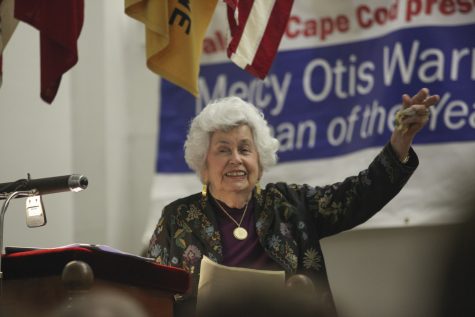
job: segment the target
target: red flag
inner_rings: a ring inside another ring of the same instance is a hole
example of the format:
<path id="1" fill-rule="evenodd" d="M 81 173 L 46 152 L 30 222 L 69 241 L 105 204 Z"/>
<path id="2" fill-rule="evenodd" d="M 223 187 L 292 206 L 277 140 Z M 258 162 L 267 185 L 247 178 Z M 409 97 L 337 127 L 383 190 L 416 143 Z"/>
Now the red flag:
<path id="1" fill-rule="evenodd" d="M 61 76 L 78 62 L 77 43 L 83 24 L 84 16 L 84 0 L 16 0 L 15 5 L 15 17 L 20 20 L 29 24 L 39 30 L 40 34 L 41 78 L 41 97 L 45 102 L 50 103 L 54 100 L 61 81 Z"/>
<path id="2" fill-rule="evenodd" d="M 270 68 L 285 30 L 293 3 L 293 0 L 225 0 L 228 6 L 228 21 L 231 33 L 231 40 L 228 46 L 227 54 L 230 59 L 240 67 L 244 69 L 253 75 L 262 79 L 266 76 Z"/>

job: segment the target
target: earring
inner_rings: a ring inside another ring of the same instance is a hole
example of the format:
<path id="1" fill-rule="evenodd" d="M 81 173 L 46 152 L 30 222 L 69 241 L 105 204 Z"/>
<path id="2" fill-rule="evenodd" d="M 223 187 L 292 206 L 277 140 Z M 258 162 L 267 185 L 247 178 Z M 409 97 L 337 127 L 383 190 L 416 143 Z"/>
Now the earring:
<path id="1" fill-rule="evenodd" d="M 207 185 L 205 184 L 203 184 L 201 194 L 204 199 L 207 195 Z"/>
<path id="2" fill-rule="evenodd" d="M 258 181 L 256 184 L 255 190 L 256 188 L 256 194 L 259 195 L 261 194 L 261 189 L 260 184 Z"/>

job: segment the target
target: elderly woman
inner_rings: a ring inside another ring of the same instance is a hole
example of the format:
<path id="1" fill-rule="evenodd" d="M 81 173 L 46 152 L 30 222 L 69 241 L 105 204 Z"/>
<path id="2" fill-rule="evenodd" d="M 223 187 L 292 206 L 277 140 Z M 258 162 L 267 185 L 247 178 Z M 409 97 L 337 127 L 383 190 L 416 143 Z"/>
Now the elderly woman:
<path id="1" fill-rule="evenodd" d="M 276 163 L 279 144 L 273 136 L 262 114 L 252 105 L 236 97 L 220 99 L 208 105 L 192 121 L 184 147 L 186 161 L 190 168 L 197 173 L 203 184 L 202 192 L 176 200 L 164 208 L 162 216 L 150 241 L 148 256 L 163 264 L 183 268 L 192 274 L 192 287 L 186 299 L 196 297 L 201 258 L 205 255 L 214 261 L 225 265 L 260 269 L 285 270 L 287 276 L 303 274 L 311 278 L 321 297 L 333 304 L 320 243 L 320 239 L 354 227 L 369 219 L 399 192 L 418 165 L 418 159 L 411 147 L 412 139 L 428 120 L 429 108 L 438 101 L 439 96 L 430 96 L 428 89 L 423 89 L 413 97 L 403 95 L 403 107 L 397 116 L 397 124 L 390 141 L 368 167 L 356 176 L 346 178 L 343 182 L 321 187 L 281 183 L 271 183 L 261 189 L 259 182 L 265 170 Z"/>

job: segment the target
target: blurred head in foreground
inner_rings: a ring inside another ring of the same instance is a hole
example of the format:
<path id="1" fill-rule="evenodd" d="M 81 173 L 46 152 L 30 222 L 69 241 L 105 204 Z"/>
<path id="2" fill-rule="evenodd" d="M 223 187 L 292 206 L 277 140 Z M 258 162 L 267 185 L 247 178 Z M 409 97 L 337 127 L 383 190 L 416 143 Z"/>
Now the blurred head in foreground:
<path id="1" fill-rule="evenodd" d="M 65 304 L 61 305 L 59 309 L 54 312 L 50 317 L 149 317 L 140 304 L 133 298 L 122 292 L 107 290 L 109 291 L 102 290 L 100 291 L 92 291 L 86 294 L 79 296 L 75 296 Z"/>

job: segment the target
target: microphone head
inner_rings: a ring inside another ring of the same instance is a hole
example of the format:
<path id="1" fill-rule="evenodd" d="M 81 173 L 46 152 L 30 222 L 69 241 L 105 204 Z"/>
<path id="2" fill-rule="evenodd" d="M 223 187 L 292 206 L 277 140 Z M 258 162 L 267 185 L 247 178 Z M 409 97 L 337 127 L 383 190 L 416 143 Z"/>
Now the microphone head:
<path id="1" fill-rule="evenodd" d="M 70 190 L 74 192 L 78 192 L 83 190 L 87 188 L 88 186 L 88 180 L 85 176 L 77 174 L 73 174 L 69 177 L 68 181 L 68 185 Z"/>

